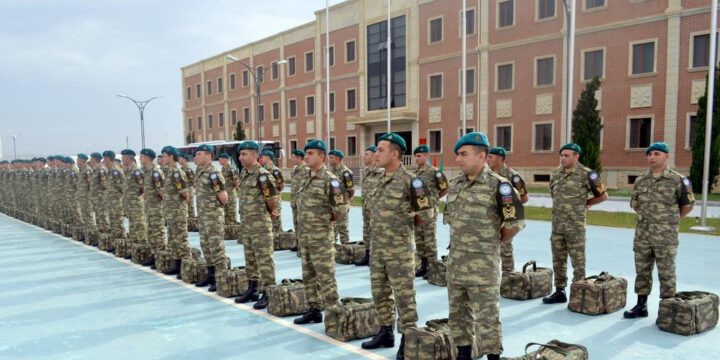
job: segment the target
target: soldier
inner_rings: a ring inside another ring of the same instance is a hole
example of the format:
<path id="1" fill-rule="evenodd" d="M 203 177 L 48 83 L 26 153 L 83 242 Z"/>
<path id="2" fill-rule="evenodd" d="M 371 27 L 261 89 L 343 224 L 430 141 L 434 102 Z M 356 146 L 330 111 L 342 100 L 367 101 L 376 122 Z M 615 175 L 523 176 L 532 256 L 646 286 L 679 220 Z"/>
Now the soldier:
<path id="1" fill-rule="evenodd" d="M 163 157 L 163 162 L 167 169 L 165 185 L 165 195 L 163 203 L 164 214 L 167 225 L 167 232 L 168 246 L 175 260 L 175 264 L 174 268 L 164 274 L 169 275 L 175 275 L 180 274 L 181 264 L 182 259 L 191 259 L 191 252 L 188 240 L 188 227 L 187 204 L 189 200 L 189 191 L 185 174 L 180 168 L 177 163 L 180 154 L 177 148 L 170 146 L 166 146 L 162 149 Z"/>
<path id="2" fill-rule="evenodd" d="M 155 269 L 155 256 L 160 251 L 166 248 L 166 237 L 165 220 L 163 210 L 163 200 L 165 196 L 164 184 L 165 180 L 164 175 L 159 166 L 153 163 L 157 155 L 152 149 L 146 148 L 141 150 L 140 161 L 143 173 L 143 194 L 144 194 L 147 236 L 147 241 L 151 248 L 152 255 L 143 265 Z"/>
<path id="3" fill-rule="evenodd" d="M 297 200 L 301 182 L 303 184 L 303 176 L 307 175 L 308 169 L 304 162 L 305 152 L 302 150 L 297 149 L 292 151 L 292 160 L 294 165 L 291 176 L 292 178 L 292 183 L 290 200 L 293 217 L 293 227 L 297 233 L 299 228 L 298 221 Z"/>
<path id="4" fill-rule="evenodd" d="M 102 163 L 102 155 L 97 152 L 91 153 L 90 165 L 93 170 L 93 175 L 94 177 L 92 191 L 92 195 L 97 224 L 96 229 L 98 233 L 103 234 L 107 233 L 109 226 L 109 219 L 108 214 L 104 205 L 105 199 L 105 191 L 107 187 L 107 168 Z"/>
<path id="5" fill-rule="evenodd" d="M 122 168 L 115 161 L 116 155 L 114 151 L 108 150 L 103 153 L 103 161 L 108 170 L 108 179 L 109 187 L 106 193 L 106 204 L 108 211 L 110 228 L 109 229 L 109 236 L 113 239 L 125 238 L 125 230 L 123 224 L 124 217 L 123 194 L 123 189 L 125 180 Z"/>
<path id="6" fill-rule="evenodd" d="M 68 183 L 68 207 L 71 224 L 73 230 L 82 226 L 83 222 L 83 216 L 81 208 L 82 207 L 81 200 L 81 187 L 82 185 L 80 175 L 80 171 L 74 160 L 70 157 L 66 157 L 66 162 L 68 165 L 67 179 Z"/>
<path id="7" fill-rule="evenodd" d="M 440 171 L 434 168 L 428 161 L 430 149 L 427 145 L 420 145 L 414 149 L 413 154 L 415 158 L 416 165 L 410 171 L 423 180 L 429 189 L 428 197 L 430 201 L 432 212 L 432 217 L 430 221 L 420 226 L 416 226 L 414 232 L 416 252 L 421 260 L 421 266 L 415 271 L 415 277 L 420 277 L 427 278 L 428 264 L 429 259 L 437 259 L 436 231 L 437 215 L 437 206 L 439 199 L 447 193 L 448 187 L 448 183 L 444 174 Z"/>
<path id="8" fill-rule="evenodd" d="M 239 160 L 243 168 L 240 174 L 240 183 L 239 192 L 241 223 L 241 239 L 243 244 L 249 285 L 245 292 L 235 299 L 235 303 L 244 303 L 252 301 L 257 301 L 253 306 L 254 310 L 264 309 L 267 305 L 267 297 L 265 293 L 265 287 L 275 285 L 275 267 L 273 257 L 273 231 L 272 219 L 280 216 L 279 209 L 280 205 L 279 200 L 280 194 L 275 187 L 276 181 L 268 170 L 260 166 L 257 161 L 259 146 L 255 141 L 245 141 L 238 146 Z"/>
<path id="9" fill-rule="evenodd" d="M 487 163 L 493 171 L 502 177 L 511 181 L 512 184 L 519 194 L 522 204 L 526 204 L 529 199 L 528 193 L 523 179 L 515 170 L 506 165 L 506 161 L 507 151 L 501 147 L 495 147 L 491 148 L 487 157 Z M 513 246 L 512 242 L 501 242 L 501 267 L 502 271 L 510 272 L 514 271 L 514 265 Z"/>
<path id="10" fill-rule="evenodd" d="M 274 164 L 275 155 L 273 151 L 266 149 L 261 152 L 261 162 L 264 168 L 271 173 L 275 181 L 275 187 L 278 193 L 278 201 L 280 201 L 280 194 L 282 193 L 284 186 L 284 182 L 281 170 Z M 281 203 L 278 202 L 277 210 L 278 216 L 272 218 L 273 238 L 276 238 L 283 230 L 281 220 Z"/>
<path id="11" fill-rule="evenodd" d="M 188 209 L 188 220 L 196 218 L 195 193 L 195 171 L 188 165 L 192 160 L 189 154 L 182 153 L 179 158 L 179 162 L 182 170 L 185 174 L 187 179 L 189 192 Z"/>
<path id="12" fill-rule="evenodd" d="M 680 220 L 692 211 L 695 200 L 690 180 L 667 166 L 669 146 L 661 141 L 651 145 L 646 151 L 646 156 L 650 169 L 635 180 L 630 206 L 638 214 L 634 241 L 635 265 L 636 269 L 635 292 L 638 296 L 637 305 L 624 313 L 624 318 L 648 317 L 647 300 L 652 288 L 652 279 L 653 263 L 657 263 L 661 299 L 672 298 L 676 292 L 676 281 L 675 260 L 678 249 L 678 228 Z"/>
<path id="13" fill-rule="evenodd" d="M 562 146 L 560 150 L 560 166 L 553 171 L 550 181 L 550 191 L 553 201 L 552 232 L 551 239 L 554 277 L 556 291 L 548 297 L 543 298 L 543 303 L 548 304 L 564 303 L 568 300 L 564 291 L 567 284 L 567 258 L 569 253 L 573 268 L 573 282 L 585 279 L 585 226 L 587 209 L 593 205 L 601 203 L 607 199 L 607 193 L 598 173 L 579 163 L 580 145 L 569 143 Z M 592 193 L 593 197 L 588 199 L 588 193 Z"/>
<path id="14" fill-rule="evenodd" d="M 135 158 L 137 154 L 131 149 L 126 149 L 121 152 L 125 178 L 124 185 L 124 199 L 125 213 L 128 219 L 129 225 L 129 240 L 134 244 L 141 244 L 147 242 L 147 221 L 145 212 L 144 187 L 144 176 L 141 170 L 137 166 Z"/>
<path id="15" fill-rule="evenodd" d="M 377 148 L 377 165 L 385 169 L 385 175 L 372 190 L 370 207 L 372 240 L 371 249 L 371 288 L 381 327 L 379 333 L 369 341 L 362 343 L 363 349 L 375 349 L 381 347 L 394 347 L 393 325 L 395 321 L 396 308 L 399 314 L 398 331 L 403 335 L 406 328 L 416 326 L 417 318 L 414 283 L 413 226 L 421 225 L 431 219 L 431 210 L 427 187 L 422 180 L 406 170 L 401 160 L 407 148 L 404 139 L 395 133 L 388 133 L 381 136 Z M 404 334 L 397 354 L 398 360 L 404 357 Z"/>
<path id="16" fill-rule="evenodd" d="M 210 286 L 208 290 L 212 292 L 216 291 L 216 273 L 227 269 L 228 265 L 225 257 L 224 234 L 224 208 L 228 201 L 228 194 L 225 188 L 225 181 L 221 173 L 216 170 L 212 163 L 214 150 L 213 146 L 204 144 L 199 146 L 196 150 L 194 161 L 197 167 L 196 181 L 197 191 L 197 202 L 200 242 L 201 248 L 208 267 L 208 276 L 194 284 L 198 287 Z"/>
<path id="17" fill-rule="evenodd" d="M 354 194 L 354 189 L 353 172 L 348 167 L 343 164 L 344 154 L 342 151 L 335 149 L 329 151 L 329 159 L 330 169 L 336 177 L 342 181 L 347 192 L 347 196 L 349 200 L 346 204 L 341 206 L 341 209 L 346 215 L 335 221 L 335 227 L 333 239 L 339 238 L 341 244 L 350 243 L 348 224 L 348 216 L 351 204 Z"/>
<path id="18" fill-rule="evenodd" d="M 376 159 L 375 155 L 377 151 L 376 146 L 372 145 L 366 149 L 363 155 L 363 163 L 365 167 L 362 172 L 361 187 L 363 192 L 362 197 L 363 235 L 363 241 L 366 251 L 365 256 L 354 265 L 359 266 L 365 266 L 369 265 L 370 257 L 371 240 L 369 203 L 371 203 L 370 196 L 373 192 L 373 186 L 379 183 L 379 179 L 383 176 L 383 169 L 376 166 Z"/>
<path id="19" fill-rule="evenodd" d="M 307 169 L 307 174 L 301 176 L 299 185 L 298 200 L 298 212 L 300 219 L 298 233 L 301 250 L 303 280 L 308 303 L 310 307 L 309 311 L 294 320 L 294 324 L 322 323 L 322 309 L 338 302 L 338 294 L 335 273 L 333 222 L 347 215 L 344 208 L 347 203 L 347 193 L 339 179 L 325 167 L 326 153 L 327 149 L 325 143 L 320 140 L 312 140 L 305 146 Z"/>
<path id="20" fill-rule="evenodd" d="M 221 166 L 222 175 L 226 182 L 226 190 L 228 194 L 228 201 L 225 207 L 225 225 L 233 225 L 237 224 L 237 190 L 239 185 L 238 174 L 238 170 L 231 163 L 229 153 L 224 152 L 219 155 L 218 161 Z"/>
<path id="21" fill-rule="evenodd" d="M 478 132 L 471 132 L 460 138 L 453 148 L 462 174 L 451 181 L 443 223 L 450 225 L 450 251 L 447 264 L 448 295 L 450 312 L 449 323 L 453 340 L 458 349 L 457 359 L 472 359 L 472 347 L 477 331 L 479 336 L 479 355 L 487 354 L 488 360 L 499 359 L 502 352 L 502 329 L 499 315 L 500 281 L 500 248 L 502 242 L 510 242 L 517 232 L 524 228 L 524 210 L 519 195 L 508 180 L 495 173 L 486 165 L 489 143 L 485 134 Z"/>

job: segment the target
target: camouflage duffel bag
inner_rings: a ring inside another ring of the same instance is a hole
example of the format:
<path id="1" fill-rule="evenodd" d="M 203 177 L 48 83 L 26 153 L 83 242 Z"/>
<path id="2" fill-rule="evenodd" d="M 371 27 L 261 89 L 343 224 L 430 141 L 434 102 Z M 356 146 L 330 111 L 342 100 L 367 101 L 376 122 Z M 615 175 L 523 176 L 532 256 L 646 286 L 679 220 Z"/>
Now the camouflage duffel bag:
<path id="1" fill-rule="evenodd" d="M 235 240 L 239 239 L 240 233 L 240 224 L 227 225 L 227 223 L 224 227 L 224 239 L 227 240 Z"/>
<path id="2" fill-rule="evenodd" d="M 155 267 L 157 272 L 164 273 L 169 272 L 173 270 L 175 266 L 175 260 L 172 255 L 171 251 L 167 250 L 159 250 L 155 256 Z"/>
<path id="3" fill-rule="evenodd" d="M 115 245 L 115 257 L 125 258 L 132 255 L 133 244 L 130 239 L 125 238 L 121 238 L 116 240 Z"/>
<path id="4" fill-rule="evenodd" d="M 205 262 L 199 249 L 193 248 L 191 250 L 191 258 L 187 259 L 183 259 L 181 265 L 181 277 L 183 281 L 190 284 L 198 282 L 200 279 L 198 276 L 199 271 L 195 269 L 201 268 L 206 269 Z"/>
<path id="5" fill-rule="evenodd" d="M 521 272 L 503 272 L 502 277 L 500 291 L 501 296 L 509 299 L 522 300 L 533 299 L 549 295 L 552 291 L 553 275 L 553 269 L 537 267 L 536 261 L 529 261 L 523 267 Z M 528 266 L 532 266 L 529 272 Z"/>
<path id="6" fill-rule="evenodd" d="M 428 266 L 427 277 L 428 283 L 438 286 L 447 286 L 446 273 L 446 268 L 447 256 L 442 256 L 440 260 L 434 259 L 429 259 Z"/>
<path id="7" fill-rule="evenodd" d="M 295 232 L 292 230 L 287 230 L 289 231 L 284 231 L 274 238 L 274 251 L 284 250 L 288 250 L 293 249 L 297 247 L 297 240 Z"/>
<path id="8" fill-rule="evenodd" d="M 453 345 L 450 329 L 447 318 L 426 321 L 426 327 L 411 327 L 405 330 L 405 349 L 404 358 L 408 360 L 454 360 L 456 357 L 456 351 Z"/>
<path id="9" fill-rule="evenodd" d="M 198 232 L 199 230 L 199 221 L 197 217 L 192 217 L 188 218 L 188 228 L 187 226 L 188 232 Z"/>
<path id="10" fill-rule="evenodd" d="M 334 304 L 327 307 L 324 312 L 325 317 L 324 322 L 326 335 L 341 341 L 347 341 L 375 336 L 380 331 L 380 324 L 375 306 L 371 298 L 342 298 L 339 304 Z"/>
<path id="11" fill-rule="evenodd" d="M 97 246 L 98 242 L 99 234 L 97 230 L 88 230 L 87 232 L 86 230 L 84 242 L 86 245 L 93 246 Z"/>
<path id="12" fill-rule="evenodd" d="M 309 310 L 309 306 L 306 299 L 303 282 L 299 279 L 283 279 L 280 284 L 266 287 L 265 292 L 268 299 L 267 312 L 278 317 L 293 315 L 302 314 Z"/>
<path id="13" fill-rule="evenodd" d="M 364 242 L 360 241 L 360 242 L 350 242 L 343 244 L 335 244 L 335 262 L 339 264 L 354 264 L 362 260 L 365 255 L 365 249 Z"/>
<path id="14" fill-rule="evenodd" d="M 530 343 L 526 345 L 524 356 L 508 358 L 504 357 L 500 359 L 505 360 L 533 360 L 537 359 L 558 360 L 586 360 L 590 357 L 587 348 L 581 345 L 566 343 L 556 340 L 552 340 L 546 344 Z M 540 346 L 537 350 L 530 352 L 527 351 L 533 346 Z"/>
<path id="15" fill-rule="evenodd" d="M 114 239 L 112 238 L 108 235 L 104 234 L 100 234 L 99 236 L 98 243 L 98 249 L 100 250 L 109 252 L 114 250 L 115 245 L 114 243 Z"/>
<path id="16" fill-rule="evenodd" d="M 602 272 L 600 275 L 588 277 L 584 280 L 571 283 L 570 296 L 570 300 L 567 308 L 572 311 L 590 315 L 595 315 L 611 313 L 625 307 L 627 294 L 627 280 L 623 278 L 610 275 L 606 272 Z"/>
<path id="17" fill-rule="evenodd" d="M 218 272 L 216 276 L 217 292 L 218 295 L 224 297 L 235 297 L 246 291 L 248 287 L 248 280 L 244 266 L 234 268 L 225 270 Z"/>
<path id="18" fill-rule="evenodd" d="M 131 253 L 131 258 L 133 263 L 142 265 L 150 260 L 152 256 L 151 246 L 146 243 L 133 243 Z"/>
<path id="19" fill-rule="evenodd" d="M 681 335 L 691 335 L 707 331 L 715 327 L 718 321 L 718 310 L 719 300 L 718 295 L 712 293 L 701 291 L 692 291 L 690 292 L 679 292 L 672 298 L 664 299 L 660 300 L 658 317 L 656 321 L 657 326 L 662 330 Z"/>

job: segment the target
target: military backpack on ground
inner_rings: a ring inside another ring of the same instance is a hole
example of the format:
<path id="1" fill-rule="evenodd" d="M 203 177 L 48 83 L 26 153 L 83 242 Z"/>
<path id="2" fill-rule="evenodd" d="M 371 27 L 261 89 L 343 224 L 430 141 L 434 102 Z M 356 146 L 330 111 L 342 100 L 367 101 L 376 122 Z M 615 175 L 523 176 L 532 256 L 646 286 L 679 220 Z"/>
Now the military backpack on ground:
<path id="1" fill-rule="evenodd" d="M 283 279 L 280 284 L 267 287 L 265 291 L 268 301 L 267 309 L 268 313 L 280 317 L 305 313 L 310 309 L 306 299 L 304 287 L 302 280 L 296 279 Z"/>
<path id="2" fill-rule="evenodd" d="M 296 233 L 292 230 L 291 230 L 281 232 L 278 236 L 274 238 L 274 243 L 273 243 L 275 251 L 284 250 L 288 250 L 293 249 L 297 247 L 297 240 Z"/>
<path id="3" fill-rule="evenodd" d="M 115 246 L 114 242 L 114 238 L 106 234 L 101 234 L 99 235 L 98 244 L 98 249 L 104 251 L 110 251 L 114 250 Z"/>
<path id="4" fill-rule="evenodd" d="M 188 220 L 188 232 L 198 232 L 199 230 L 199 221 L 197 217 L 189 217 Z"/>
<path id="5" fill-rule="evenodd" d="M 556 340 L 552 340 L 546 344 L 530 343 L 526 345 L 524 356 L 508 358 L 504 357 L 500 359 L 507 360 L 586 360 L 590 357 L 586 347 L 579 345 L 566 343 Z M 527 351 L 534 346 L 540 346 L 537 350 L 530 352 Z"/>
<path id="6" fill-rule="evenodd" d="M 133 244 L 130 239 L 122 238 L 121 239 L 117 239 L 115 245 L 115 256 L 118 257 L 123 258 L 127 256 L 131 256 Z"/>
<path id="7" fill-rule="evenodd" d="M 590 315 L 595 315 L 611 313 L 625 307 L 627 294 L 627 280 L 623 278 L 610 275 L 606 272 L 602 272 L 600 275 L 588 277 L 584 280 L 573 282 L 571 286 L 570 297 L 568 308 L 572 311 Z"/>
<path id="8" fill-rule="evenodd" d="M 347 341 L 375 336 L 380 331 L 380 324 L 375 306 L 371 298 L 342 298 L 339 304 L 334 304 L 327 307 L 324 312 L 325 316 L 324 322 L 326 335 L 341 341 Z"/>
<path id="9" fill-rule="evenodd" d="M 172 255 L 172 253 L 168 250 L 159 250 L 155 256 L 155 263 L 156 271 L 162 273 L 168 272 L 172 270 L 175 266 L 175 260 Z"/>
<path id="10" fill-rule="evenodd" d="M 410 360 L 454 360 L 456 357 L 456 350 L 453 344 L 448 319 L 427 320 L 425 327 L 411 327 L 405 330 L 405 359 Z"/>
<path id="11" fill-rule="evenodd" d="M 350 242 L 343 244 L 335 244 L 335 262 L 339 264 L 353 264 L 358 262 L 364 258 L 366 250 L 364 244 L 361 240 L 360 242 Z"/>
<path id="12" fill-rule="evenodd" d="M 248 280 L 244 266 L 234 268 L 218 272 L 216 276 L 217 290 L 217 295 L 224 297 L 236 297 L 248 289 Z"/>
<path id="13" fill-rule="evenodd" d="M 240 235 L 240 224 L 234 224 L 230 225 L 226 224 L 224 227 L 225 230 L 224 237 L 225 240 L 235 240 L 239 239 Z"/>
<path id="14" fill-rule="evenodd" d="M 151 246 L 146 243 L 135 243 L 132 245 L 131 256 L 132 262 L 136 264 L 142 264 L 148 261 L 152 257 Z"/>
<path id="15" fill-rule="evenodd" d="M 666 331 L 681 335 L 691 335 L 707 331 L 715 327 L 718 321 L 718 311 L 719 299 L 717 295 L 712 293 L 700 291 L 692 291 L 690 292 L 678 292 L 673 298 L 663 299 L 660 302 L 658 316 L 656 323 L 660 329 Z"/>
<path id="16" fill-rule="evenodd" d="M 183 259 L 181 265 L 181 276 L 183 281 L 190 284 L 195 283 L 201 279 L 197 275 L 197 268 L 199 263 L 203 263 L 203 268 L 205 268 L 204 264 L 204 260 L 202 258 L 202 254 L 200 250 L 192 247 L 191 252 L 191 259 Z"/>
<path id="17" fill-rule="evenodd" d="M 428 264 L 427 279 L 430 284 L 438 286 L 447 286 L 446 274 L 447 270 L 446 264 L 447 262 L 447 256 L 445 255 L 439 259 L 429 259 Z"/>
<path id="18" fill-rule="evenodd" d="M 529 261 L 523 267 L 521 272 L 503 272 L 500 290 L 501 297 L 518 300 L 524 300 L 537 298 L 549 295 L 552 291 L 553 273 L 552 269 L 537 267 L 536 261 Z M 531 266 L 531 270 L 527 268 Z"/>

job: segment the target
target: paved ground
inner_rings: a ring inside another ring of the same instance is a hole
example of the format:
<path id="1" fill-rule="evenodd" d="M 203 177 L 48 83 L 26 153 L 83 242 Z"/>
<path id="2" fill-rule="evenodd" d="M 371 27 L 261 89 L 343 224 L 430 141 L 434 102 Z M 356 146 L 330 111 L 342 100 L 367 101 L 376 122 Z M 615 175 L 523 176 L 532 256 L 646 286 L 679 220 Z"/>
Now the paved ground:
<path id="1" fill-rule="evenodd" d="M 7 217 L 0 215 L 0 289 L 0 359 L 240 359 L 255 358 L 278 359 L 342 359 L 366 357 L 392 357 L 394 349 L 366 353 L 359 348 L 360 342 L 338 343 L 324 336 L 322 324 L 303 327 L 291 325 L 292 318 L 279 319 L 207 293 L 112 256 Z M 527 342 L 557 339 L 587 345 L 592 359 L 708 359 L 720 357 L 720 333 L 717 329 L 703 334 L 687 337 L 661 332 L 654 324 L 658 304 L 656 283 L 649 304 L 651 316 L 637 321 L 623 321 L 621 312 L 595 317 L 572 313 L 563 305 L 545 306 L 539 299 L 527 301 L 501 300 L 505 356 L 519 356 Z M 679 290 L 703 290 L 720 293 L 717 265 L 720 243 L 716 237 L 682 234 L 678 262 Z M 632 249 L 632 230 L 590 226 L 588 230 L 588 274 L 606 270 L 629 279 L 631 294 L 634 271 Z M 515 241 L 517 266 L 530 259 L 535 259 L 544 267 L 550 264 L 549 223 L 531 221 Z M 448 316 L 446 289 L 416 280 L 420 322 Z M 337 275 L 341 296 L 370 296 L 368 267 L 337 265 Z M 301 276 L 300 261 L 291 251 L 275 252 L 278 279 Z M 359 208 L 353 208 L 350 221 L 352 238 L 359 239 L 362 231 Z M 243 263 L 242 246 L 227 240 L 228 253 L 236 266 Z M 440 225 L 438 232 L 438 248 L 445 249 L 448 243 L 448 228 Z M 282 210 L 285 227 L 290 228 L 290 209 L 286 202 Z M 628 294 L 628 307 L 633 305 L 636 296 Z M 197 233 L 192 233 L 191 242 L 197 247 Z"/>

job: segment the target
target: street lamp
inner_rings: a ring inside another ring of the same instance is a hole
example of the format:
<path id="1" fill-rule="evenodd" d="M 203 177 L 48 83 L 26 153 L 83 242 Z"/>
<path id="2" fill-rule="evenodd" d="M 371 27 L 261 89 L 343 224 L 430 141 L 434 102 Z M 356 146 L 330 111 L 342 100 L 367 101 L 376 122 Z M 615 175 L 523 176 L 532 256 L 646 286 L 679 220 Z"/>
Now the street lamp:
<path id="1" fill-rule="evenodd" d="M 16 142 L 16 138 L 20 136 L 20 135 L 13 134 L 14 135 L 11 135 L 13 141 L 14 159 L 17 159 Z"/>
<path id="2" fill-rule="evenodd" d="M 563 0 L 563 2 L 565 9 L 567 28 L 567 72 L 566 79 L 567 83 L 566 87 L 567 95 L 566 114 L 567 130 L 566 139 L 568 143 L 572 141 L 572 111 L 573 105 L 572 101 L 573 95 L 573 79 L 574 57 L 575 27 L 575 0 Z"/>
<path id="3" fill-rule="evenodd" d="M 137 107 L 139 111 L 140 115 L 141 134 L 141 138 L 142 148 L 145 148 L 145 141 L 144 120 L 144 109 L 148 103 L 155 99 L 160 98 L 160 96 L 153 97 L 147 100 L 143 101 L 136 100 L 126 95 L 122 94 L 117 94 L 118 97 L 126 98 L 132 101 Z"/>

